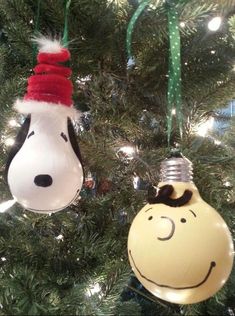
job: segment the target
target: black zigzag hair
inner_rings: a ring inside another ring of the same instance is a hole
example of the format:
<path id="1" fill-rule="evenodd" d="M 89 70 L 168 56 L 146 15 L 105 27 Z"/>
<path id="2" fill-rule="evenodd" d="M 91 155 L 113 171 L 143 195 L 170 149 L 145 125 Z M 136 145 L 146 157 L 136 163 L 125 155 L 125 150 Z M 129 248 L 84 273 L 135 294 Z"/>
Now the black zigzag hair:
<path id="1" fill-rule="evenodd" d="M 156 197 L 154 197 L 148 198 L 148 202 L 151 204 L 155 204 L 160 203 L 173 207 L 179 207 L 184 205 L 188 203 L 190 200 L 192 196 L 192 191 L 188 190 L 185 190 L 182 196 L 178 198 L 174 199 L 171 199 L 170 197 L 174 191 L 174 187 L 171 185 L 165 185 L 161 187 L 160 186 L 158 193 Z"/>

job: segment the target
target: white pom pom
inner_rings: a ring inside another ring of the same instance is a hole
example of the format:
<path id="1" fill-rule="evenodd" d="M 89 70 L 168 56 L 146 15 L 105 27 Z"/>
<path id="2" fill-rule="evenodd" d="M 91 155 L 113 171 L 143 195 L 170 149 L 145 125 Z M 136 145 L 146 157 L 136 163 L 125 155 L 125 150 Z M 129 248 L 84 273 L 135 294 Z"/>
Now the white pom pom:
<path id="1" fill-rule="evenodd" d="M 63 48 L 63 46 L 59 40 L 47 38 L 43 36 L 39 36 L 41 37 L 37 37 L 33 38 L 33 41 L 37 44 L 39 48 L 39 52 L 50 53 L 59 53 Z"/>

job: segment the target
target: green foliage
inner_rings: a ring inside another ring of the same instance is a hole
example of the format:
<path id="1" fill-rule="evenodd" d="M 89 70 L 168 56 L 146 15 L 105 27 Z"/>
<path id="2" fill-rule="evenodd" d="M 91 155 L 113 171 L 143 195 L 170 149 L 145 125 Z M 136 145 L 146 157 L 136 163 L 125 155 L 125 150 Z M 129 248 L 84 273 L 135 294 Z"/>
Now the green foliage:
<path id="1" fill-rule="evenodd" d="M 234 15 L 230 17 L 228 22 L 229 26 L 229 29 L 235 41 L 235 15 Z"/>
<path id="2" fill-rule="evenodd" d="M 76 107 L 90 111 L 92 119 L 88 129 L 80 132 L 78 138 L 86 170 L 96 174 L 98 183 L 102 178 L 108 178 L 112 183 L 112 190 L 105 194 L 101 192 L 92 197 L 84 191 L 80 199 L 65 211 L 50 215 L 39 215 L 23 210 L 17 205 L 0 217 L 0 315 L 198 315 L 230 315 L 235 312 L 235 271 L 225 287 L 214 297 L 199 304 L 180 306 L 161 301 L 136 285 L 127 259 L 126 244 L 129 227 L 136 213 L 146 202 L 147 191 L 135 191 L 132 183 L 133 175 L 137 173 L 145 182 L 156 184 L 159 180 L 159 165 L 168 153 L 166 137 L 166 103 L 168 60 L 168 38 L 165 1 L 153 1 L 140 17 L 135 27 L 132 45 L 137 64 L 132 70 L 126 71 L 125 35 L 128 23 L 139 1 L 73 0 L 70 5 L 69 34 L 74 87 L 74 98 Z M 222 137 L 212 133 L 206 139 L 195 134 L 196 126 L 212 116 L 216 116 L 217 111 L 235 97 L 234 46 L 234 9 L 232 0 L 204 1 L 193 0 L 179 3 L 180 19 L 186 26 L 181 27 L 182 47 L 182 72 L 184 119 L 184 136 L 181 142 L 183 153 L 194 162 L 195 182 L 204 199 L 221 213 L 235 237 L 235 224 L 233 212 L 235 208 L 234 189 L 235 185 L 234 132 L 234 120 Z M 1 112 L 0 127 L 1 131 L 0 148 L 0 183 L 1 201 L 11 198 L 3 175 L 8 149 L 3 141 L 8 137 L 14 137 L 18 129 L 9 127 L 9 120 L 14 117 L 20 124 L 23 118 L 15 113 L 12 106 L 15 99 L 24 95 L 28 79 L 35 62 L 35 58 L 31 38 L 35 33 L 37 1 L 29 0 L 2 0 L 0 4 L 0 100 Z M 43 0 L 38 24 L 40 33 L 55 36 L 62 36 L 64 20 L 64 0 Z M 138 148 L 138 154 L 133 159 L 128 161 L 117 156 L 117 150 L 125 144 L 132 144 Z M 223 26 L 217 33 L 208 32 L 207 25 L 209 19 L 216 15 L 223 15 Z M 176 127 L 172 135 L 172 141 L 180 141 Z M 214 138 L 221 140 L 221 145 L 214 144 Z"/>

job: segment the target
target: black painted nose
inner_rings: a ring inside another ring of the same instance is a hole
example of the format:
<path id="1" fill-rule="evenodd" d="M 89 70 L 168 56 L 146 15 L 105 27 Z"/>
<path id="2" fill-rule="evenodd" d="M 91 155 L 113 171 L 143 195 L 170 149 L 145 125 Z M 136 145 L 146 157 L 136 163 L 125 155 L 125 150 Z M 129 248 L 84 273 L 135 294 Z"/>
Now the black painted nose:
<path id="1" fill-rule="evenodd" d="M 50 175 L 46 175 L 40 174 L 42 175 L 37 175 L 34 179 L 34 183 L 38 186 L 43 187 L 47 187 L 51 185 L 53 181 L 51 176 Z"/>

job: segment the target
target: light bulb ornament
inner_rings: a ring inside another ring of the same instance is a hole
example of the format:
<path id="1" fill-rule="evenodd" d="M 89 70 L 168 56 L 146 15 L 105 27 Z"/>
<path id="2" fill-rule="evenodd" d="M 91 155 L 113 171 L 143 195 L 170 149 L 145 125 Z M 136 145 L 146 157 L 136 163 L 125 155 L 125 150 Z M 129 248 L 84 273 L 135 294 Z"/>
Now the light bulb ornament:
<path id="1" fill-rule="evenodd" d="M 156 197 L 150 199 L 148 204 L 137 214 L 131 226 L 128 238 L 128 254 L 131 266 L 136 276 L 146 289 L 157 297 L 170 302 L 180 304 L 190 304 L 202 301 L 214 295 L 224 284 L 228 278 L 232 268 L 234 251 L 231 235 L 226 224 L 219 214 L 202 199 L 193 181 L 191 162 L 179 153 L 162 162 L 161 169 L 161 180 L 159 184 Z M 173 121 L 174 114 L 181 138 L 183 134 L 183 121 L 181 87 L 181 63 L 179 17 L 179 6 L 186 4 L 189 0 L 166 0 L 164 5 L 168 18 L 169 42 L 169 75 L 167 101 L 168 106 L 167 125 L 167 134 L 168 146 L 170 146 Z M 127 33 L 127 48 L 129 59 L 133 56 L 130 48 L 131 42 L 131 35 L 137 18 L 147 5 L 147 1 L 142 1 L 139 7 L 130 22 Z"/>
<path id="2" fill-rule="evenodd" d="M 43 213 L 50 213 L 59 211 L 69 206 L 76 198 L 80 192 L 83 181 L 83 170 L 80 151 L 72 123 L 72 120 L 77 118 L 78 114 L 73 106 L 72 95 L 73 88 L 72 83 L 69 79 L 72 72 L 70 68 L 62 65 L 70 59 L 70 52 L 58 41 L 42 37 L 35 39 L 39 47 L 39 52 L 37 58 L 38 63 L 33 70 L 35 74 L 29 77 L 27 91 L 23 99 L 16 100 L 15 105 L 15 109 L 19 112 L 25 114 L 26 118 L 16 138 L 15 144 L 10 152 L 6 166 L 7 179 L 11 193 L 16 201 L 26 209 L 36 212 Z"/>
<path id="3" fill-rule="evenodd" d="M 171 157 L 163 161 L 161 165 L 161 182 L 159 183 L 156 197 L 151 198 L 134 219 L 129 232 L 128 241 L 128 254 L 130 263 L 136 276 L 146 289 L 159 298 L 176 304 L 191 304 L 206 300 L 222 288 L 229 276 L 232 268 L 234 252 L 232 238 L 228 228 L 221 216 L 209 205 L 202 199 L 193 181 L 192 163 L 182 155 L 175 157 Z"/>

